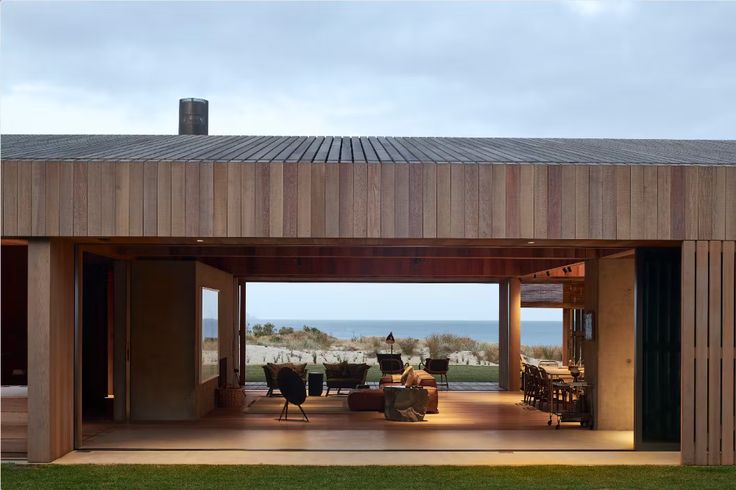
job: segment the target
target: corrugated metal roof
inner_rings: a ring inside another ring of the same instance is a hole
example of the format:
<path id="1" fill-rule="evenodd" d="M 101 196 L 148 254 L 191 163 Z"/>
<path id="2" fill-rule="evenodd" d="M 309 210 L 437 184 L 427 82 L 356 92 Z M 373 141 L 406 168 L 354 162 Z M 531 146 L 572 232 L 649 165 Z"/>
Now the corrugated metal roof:
<path id="1" fill-rule="evenodd" d="M 450 138 L 428 137 L 321 137 L 153 135 L 2 135 L 0 142 L 0 158 L 11 160 L 146 161 L 296 162 L 431 162 L 524 163 L 637 164 L 736 164 L 736 140 L 583 139 L 539 138 Z"/>

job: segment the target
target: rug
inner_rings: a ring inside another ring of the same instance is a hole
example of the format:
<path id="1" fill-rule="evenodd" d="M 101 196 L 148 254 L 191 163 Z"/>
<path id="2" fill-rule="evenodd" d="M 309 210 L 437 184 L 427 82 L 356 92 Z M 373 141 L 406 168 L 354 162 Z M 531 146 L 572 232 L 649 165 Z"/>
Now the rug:
<path id="1" fill-rule="evenodd" d="M 351 412 L 347 406 L 347 396 L 336 396 L 326 397 L 308 397 L 302 407 L 309 414 L 344 413 Z M 262 396 L 256 399 L 243 409 L 243 413 L 254 414 L 268 414 L 279 415 L 284 405 L 284 398 L 279 396 L 271 397 Z M 290 409 L 299 410 L 295 407 L 291 406 Z"/>

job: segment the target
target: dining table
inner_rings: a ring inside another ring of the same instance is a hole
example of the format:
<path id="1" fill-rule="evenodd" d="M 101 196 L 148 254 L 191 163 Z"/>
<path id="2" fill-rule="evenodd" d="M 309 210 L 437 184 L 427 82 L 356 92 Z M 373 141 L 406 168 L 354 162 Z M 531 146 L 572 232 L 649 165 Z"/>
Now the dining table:
<path id="1" fill-rule="evenodd" d="M 545 371 L 548 376 L 552 379 L 558 380 L 559 379 L 565 380 L 569 379 L 573 379 L 574 377 L 571 373 L 570 368 L 566 366 L 550 366 L 547 365 L 543 366 L 538 367 Z M 584 376 L 584 368 L 580 367 L 579 370 L 581 376 Z"/>

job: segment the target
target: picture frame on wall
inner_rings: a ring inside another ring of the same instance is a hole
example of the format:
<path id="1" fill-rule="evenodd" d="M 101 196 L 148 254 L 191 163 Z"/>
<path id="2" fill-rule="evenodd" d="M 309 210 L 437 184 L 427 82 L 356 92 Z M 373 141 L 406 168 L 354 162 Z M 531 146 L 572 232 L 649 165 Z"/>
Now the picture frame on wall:
<path id="1" fill-rule="evenodd" d="M 587 341 L 591 341 L 595 339 L 594 332 L 594 311 L 585 311 L 583 315 L 583 323 L 584 339 Z"/>

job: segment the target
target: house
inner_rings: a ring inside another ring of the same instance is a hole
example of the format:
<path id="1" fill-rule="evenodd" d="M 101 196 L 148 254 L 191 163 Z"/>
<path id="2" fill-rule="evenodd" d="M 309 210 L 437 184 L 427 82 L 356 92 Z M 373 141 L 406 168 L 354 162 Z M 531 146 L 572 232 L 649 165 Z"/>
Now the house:
<path id="1" fill-rule="evenodd" d="M 597 428 L 624 427 L 634 432 L 634 448 L 678 450 L 683 464 L 734 464 L 734 335 L 736 211 L 736 141 L 581 139 L 229 136 L 177 135 L 2 135 L 3 384 L 28 384 L 27 456 L 30 461 L 49 462 L 83 445 L 83 412 L 124 421 L 198 420 L 214 408 L 219 368 L 229 373 L 243 363 L 244 289 L 245 280 L 456 281 L 499 282 L 501 300 L 501 386 L 512 391 L 519 389 L 519 310 L 534 285 L 566 284 L 565 275 L 584 270 L 582 298 L 549 300 L 566 310 L 566 322 L 580 324 L 583 312 L 593 314 L 581 343 L 588 375 L 598 387 L 592 400 Z M 218 337 L 202 335 L 202 288 L 219 291 Z M 208 339 L 216 342 L 222 366 L 202 364 L 201 350 Z"/>

